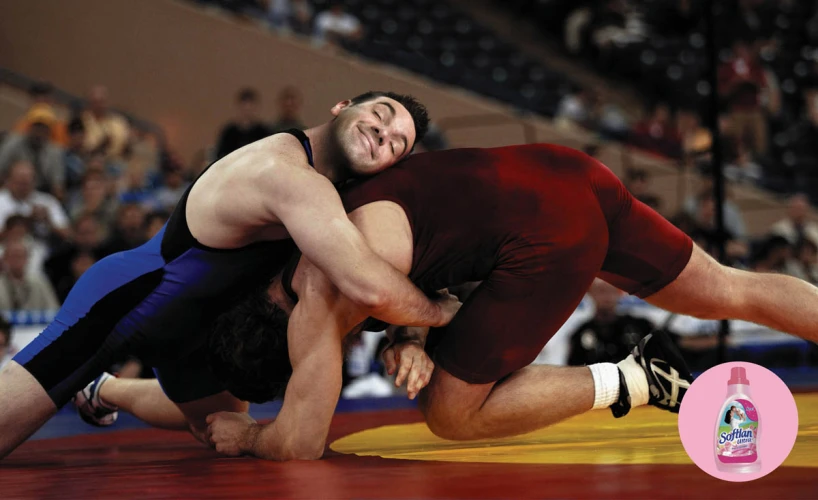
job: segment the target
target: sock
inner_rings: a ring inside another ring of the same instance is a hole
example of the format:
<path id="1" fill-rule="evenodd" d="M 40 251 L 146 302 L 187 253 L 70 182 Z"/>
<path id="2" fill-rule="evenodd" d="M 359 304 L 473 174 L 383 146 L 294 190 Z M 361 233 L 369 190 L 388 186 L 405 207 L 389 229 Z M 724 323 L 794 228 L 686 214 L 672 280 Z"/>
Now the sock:
<path id="1" fill-rule="evenodd" d="M 642 406 L 647 404 L 649 400 L 649 389 L 647 376 L 644 370 L 636 361 L 633 355 L 629 355 L 628 357 L 621 361 L 616 365 L 622 372 L 625 378 L 628 390 L 630 394 L 632 407 Z"/>
<path id="2" fill-rule="evenodd" d="M 595 393 L 593 409 L 607 408 L 617 401 L 619 394 L 620 383 L 619 370 L 615 364 L 611 363 L 596 363 L 588 366 L 593 376 Z"/>
<path id="3" fill-rule="evenodd" d="M 96 400 L 99 405 L 108 410 L 113 411 L 118 411 L 118 407 L 108 403 L 101 397 L 101 386 L 111 378 L 115 378 L 114 376 L 106 373 L 108 376 L 103 378 L 96 390 Z"/>

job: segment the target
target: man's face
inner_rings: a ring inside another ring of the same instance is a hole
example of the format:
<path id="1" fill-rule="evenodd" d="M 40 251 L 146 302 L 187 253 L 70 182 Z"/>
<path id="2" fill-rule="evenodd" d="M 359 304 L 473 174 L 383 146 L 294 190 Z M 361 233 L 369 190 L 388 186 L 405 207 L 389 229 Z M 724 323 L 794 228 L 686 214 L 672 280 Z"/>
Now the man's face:
<path id="1" fill-rule="evenodd" d="M 341 161 L 347 164 L 352 172 L 358 176 L 368 176 L 373 175 L 393 165 L 408 155 L 413 147 L 416 135 L 412 117 L 408 110 L 395 100 L 384 97 L 379 97 L 353 105 L 346 101 L 335 106 L 331 112 L 337 117 L 332 123 L 334 137 L 340 149 Z"/>
<path id="2" fill-rule="evenodd" d="M 97 86 L 92 88 L 89 94 L 89 108 L 96 114 L 101 115 L 107 113 L 108 107 L 108 92 L 106 88 L 102 86 Z"/>
<path id="3" fill-rule="evenodd" d="M 790 200 L 789 207 L 789 216 L 792 221 L 801 224 L 805 220 L 809 210 L 809 202 L 804 196 L 795 196 Z"/>
<path id="4" fill-rule="evenodd" d="M 595 280 L 589 292 L 596 305 L 597 314 L 602 313 L 613 313 L 615 310 L 623 294 L 623 292 L 611 285 L 601 280 Z"/>
<path id="5" fill-rule="evenodd" d="M 94 248 L 99 244 L 101 239 L 100 236 L 99 226 L 95 219 L 87 217 L 80 220 L 75 231 L 75 241 L 77 245 L 83 248 L 90 249 Z"/>
<path id="6" fill-rule="evenodd" d="M 239 115 L 242 120 L 249 121 L 256 121 L 259 114 L 259 103 L 255 100 L 249 99 L 240 101 L 238 105 L 238 109 Z"/>
<path id="7" fill-rule="evenodd" d="M 51 129 L 46 123 L 33 123 L 29 129 L 28 138 L 29 143 L 33 148 L 38 149 L 45 145 L 49 141 Z"/>
<path id="8" fill-rule="evenodd" d="M 294 118 L 299 115 L 301 107 L 301 97 L 295 90 L 287 90 L 280 93 L 279 100 L 280 113 L 283 117 Z"/>
<path id="9" fill-rule="evenodd" d="M 35 174 L 33 166 L 27 163 L 22 162 L 13 166 L 7 182 L 7 186 L 12 195 L 18 199 L 26 199 L 35 190 Z"/>
<path id="10" fill-rule="evenodd" d="M 28 260 L 28 252 L 25 246 L 20 242 L 11 242 L 5 246 L 4 259 L 6 267 L 10 275 L 20 280 L 24 276 Z"/>

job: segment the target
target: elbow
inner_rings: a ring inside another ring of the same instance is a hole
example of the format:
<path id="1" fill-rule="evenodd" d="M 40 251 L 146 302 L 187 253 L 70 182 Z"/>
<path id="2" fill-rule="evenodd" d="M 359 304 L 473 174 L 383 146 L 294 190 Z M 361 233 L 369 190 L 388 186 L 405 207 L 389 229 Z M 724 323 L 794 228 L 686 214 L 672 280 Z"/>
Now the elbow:
<path id="1" fill-rule="evenodd" d="M 388 303 L 388 291 L 383 287 L 355 287 L 351 290 L 343 292 L 348 298 L 363 308 L 370 311 L 376 311 L 384 309 Z"/>
<path id="2" fill-rule="evenodd" d="M 281 457 L 282 461 L 303 460 L 307 460 L 311 461 L 320 459 L 323 455 L 324 451 L 324 442 L 320 443 L 306 443 L 292 446 L 283 453 Z"/>

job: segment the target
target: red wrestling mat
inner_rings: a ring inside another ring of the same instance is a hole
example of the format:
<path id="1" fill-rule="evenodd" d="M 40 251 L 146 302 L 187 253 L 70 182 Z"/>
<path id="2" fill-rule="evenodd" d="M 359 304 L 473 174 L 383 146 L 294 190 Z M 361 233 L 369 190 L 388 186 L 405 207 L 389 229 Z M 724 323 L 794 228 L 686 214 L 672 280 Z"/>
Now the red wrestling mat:
<path id="1" fill-rule="evenodd" d="M 400 460 L 344 455 L 329 451 L 323 460 L 315 462 L 272 463 L 248 458 L 224 458 L 202 447 L 186 434 L 155 430 L 131 430 L 98 435 L 30 441 L 0 464 L 0 497 L 6 499 L 127 498 L 150 499 L 215 498 L 305 498 L 309 499 L 346 498 L 716 498 L 768 499 L 777 498 L 815 498 L 818 482 L 814 468 L 783 467 L 753 483 L 727 483 L 711 478 L 692 465 L 545 465 L 464 463 Z M 359 431 L 384 425 L 418 422 L 421 415 L 415 410 L 342 413 L 334 419 L 329 442 Z"/>

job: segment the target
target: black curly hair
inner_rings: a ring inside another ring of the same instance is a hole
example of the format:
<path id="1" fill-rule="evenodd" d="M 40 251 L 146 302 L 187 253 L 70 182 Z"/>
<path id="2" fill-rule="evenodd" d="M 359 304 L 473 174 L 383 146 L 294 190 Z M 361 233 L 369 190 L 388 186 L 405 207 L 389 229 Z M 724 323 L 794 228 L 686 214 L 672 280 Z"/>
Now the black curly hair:
<path id="1" fill-rule="evenodd" d="M 292 372 L 288 350 L 287 338 L 288 314 L 269 301 L 266 287 L 253 291 L 217 318 L 208 338 L 210 369 L 233 395 L 242 400 L 257 403 L 270 401 L 282 395 Z"/>

